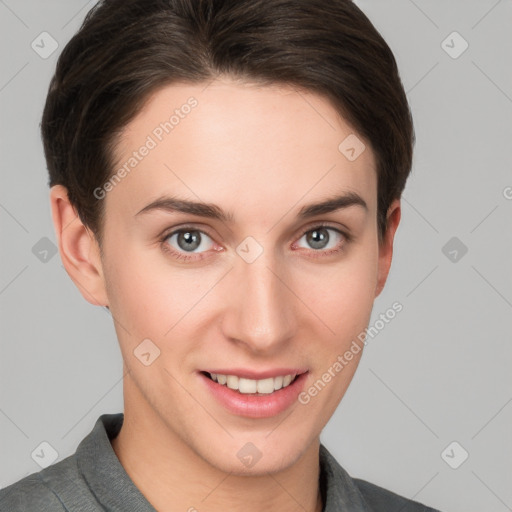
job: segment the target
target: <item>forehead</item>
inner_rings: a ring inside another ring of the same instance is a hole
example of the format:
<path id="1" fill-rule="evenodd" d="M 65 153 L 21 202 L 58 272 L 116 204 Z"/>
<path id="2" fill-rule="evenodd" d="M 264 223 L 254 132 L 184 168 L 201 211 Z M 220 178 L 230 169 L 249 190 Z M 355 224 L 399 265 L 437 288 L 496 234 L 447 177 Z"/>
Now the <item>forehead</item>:
<path id="1" fill-rule="evenodd" d="M 377 183 L 374 156 L 371 147 L 340 116 L 328 100 L 316 94 L 286 85 L 262 86 L 219 79 L 209 84 L 173 84 L 155 92 L 135 118 L 123 129 L 116 150 L 116 171 L 125 168 L 123 176 L 107 195 L 107 201 L 133 215 L 151 201 L 167 193 L 195 200 L 226 205 L 226 209 L 250 216 L 264 208 L 269 216 L 279 215 L 284 207 L 309 203 L 314 199 L 348 191 L 356 192 L 364 198 L 370 209 L 375 208 Z"/>

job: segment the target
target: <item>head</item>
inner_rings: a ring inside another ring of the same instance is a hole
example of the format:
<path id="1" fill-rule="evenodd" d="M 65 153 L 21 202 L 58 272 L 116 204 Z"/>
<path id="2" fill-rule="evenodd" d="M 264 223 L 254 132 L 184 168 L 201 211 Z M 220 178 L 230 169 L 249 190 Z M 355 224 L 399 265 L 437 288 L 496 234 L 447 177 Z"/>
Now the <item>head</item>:
<path id="1" fill-rule="evenodd" d="M 400 197 L 411 167 L 414 136 L 411 115 L 392 52 L 366 16 L 349 0 L 322 0 L 203 0 L 99 1 L 61 54 L 49 91 L 42 122 L 43 140 L 50 178 L 52 213 L 64 267 L 87 301 L 111 310 L 125 366 L 125 411 L 143 411 L 196 456 L 224 471 L 261 473 L 291 465 L 316 440 L 342 398 L 360 361 L 362 344 L 342 371 L 332 371 L 338 356 L 347 352 L 368 324 L 374 301 L 384 286 L 391 263 L 393 240 L 400 218 Z M 234 413 L 210 398 L 203 372 L 218 369 L 250 369 L 258 372 L 278 368 L 300 368 L 305 390 L 329 372 L 333 378 L 307 404 L 297 400 L 283 412 L 263 418 Z M 264 455 L 252 469 L 242 466 L 236 452 L 249 441 Z"/>

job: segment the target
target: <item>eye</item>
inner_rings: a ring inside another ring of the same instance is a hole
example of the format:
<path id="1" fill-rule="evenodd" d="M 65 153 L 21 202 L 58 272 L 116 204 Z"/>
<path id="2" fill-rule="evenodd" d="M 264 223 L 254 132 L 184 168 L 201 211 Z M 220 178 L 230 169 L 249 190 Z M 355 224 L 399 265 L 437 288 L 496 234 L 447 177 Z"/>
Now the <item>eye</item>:
<path id="1" fill-rule="evenodd" d="M 327 225 L 322 224 L 306 230 L 299 241 L 305 238 L 306 242 L 309 246 L 309 248 L 313 248 L 315 252 L 320 252 L 326 255 L 337 253 L 343 250 L 346 243 L 350 242 L 350 237 L 338 229 Z M 334 233 L 334 236 L 328 233 Z"/>
<path id="2" fill-rule="evenodd" d="M 205 243 L 205 238 L 211 240 L 211 239 L 207 234 L 202 231 L 192 227 L 185 227 L 167 234 L 161 240 L 164 250 L 171 252 L 176 259 L 182 259 L 186 260 L 193 259 L 201 259 L 201 257 L 193 256 L 191 255 L 209 250 L 208 243 Z M 172 246 L 171 243 L 173 240 L 177 247 Z"/>
<path id="3" fill-rule="evenodd" d="M 187 226 L 170 232 L 164 235 L 160 240 L 163 250 L 169 253 L 175 258 L 181 260 L 200 260 L 209 256 L 203 256 L 213 245 L 213 240 L 207 233 L 191 226 Z M 293 245 L 297 245 L 304 237 L 309 246 L 305 249 L 312 249 L 313 257 L 321 257 L 341 252 L 345 249 L 345 245 L 351 241 L 351 236 L 330 225 L 320 224 L 303 232 L 301 239 Z"/>

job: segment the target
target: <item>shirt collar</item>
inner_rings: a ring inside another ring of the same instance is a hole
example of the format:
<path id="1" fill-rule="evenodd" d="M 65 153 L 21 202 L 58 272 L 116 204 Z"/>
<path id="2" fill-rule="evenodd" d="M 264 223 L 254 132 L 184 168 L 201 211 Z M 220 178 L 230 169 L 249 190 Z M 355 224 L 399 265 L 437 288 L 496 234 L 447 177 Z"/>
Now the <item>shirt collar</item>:
<path id="1" fill-rule="evenodd" d="M 319 452 L 320 456 L 320 486 L 324 505 L 323 512 L 338 512 L 341 510 L 349 512 L 368 512 L 368 509 L 360 492 L 354 481 L 350 476 L 339 464 L 323 444 L 320 444 Z"/>
<path id="2" fill-rule="evenodd" d="M 124 419 L 124 413 L 104 414 L 99 417 L 92 430 L 81 442 L 77 448 L 76 454 L 78 467 L 91 490 L 100 504 L 111 512 L 123 512 L 127 510 L 135 512 L 157 512 L 135 485 L 122 466 L 113 449 L 110 440 L 117 436 L 122 426 Z M 324 445 L 320 443 L 320 487 L 324 504 L 323 512 L 336 512 L 343 510 L 354 512 L 367 512 L 368 510 L 360 493 L 353 480 L 330 453 Z"/>
<path id="3" fill-rule="evenodd" d="M 92 430 L 81 442 L 77 448 L 76 453 L 78 467 L 92 492 L 103 507 L 110 512 L 124 512 L 128 510 L 135 512 L 157 512 L 135 485 L 121 464 L 109 441 L 118 435 L 124 420 L 124 413 L 115 414 L 104 414 L 99 417 Z"/>

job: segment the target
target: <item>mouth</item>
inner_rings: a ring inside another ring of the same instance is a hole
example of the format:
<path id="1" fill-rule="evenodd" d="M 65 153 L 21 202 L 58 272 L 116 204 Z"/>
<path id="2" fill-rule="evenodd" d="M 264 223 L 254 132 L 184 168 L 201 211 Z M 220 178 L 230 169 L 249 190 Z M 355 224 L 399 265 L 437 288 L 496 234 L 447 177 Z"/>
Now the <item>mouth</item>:
<path id="1" fill-rule="evenodd" d="M 274 417 L 291 408 L 298 403 L 298 397 L 305 385 L 309 374 L 309 370 L 286 368 L 281 368 L 270 371 L 257 373 L 249 370 L 235 369 L 226 369 L 214 371 L 197 371 L 198 375 L 206 393 L 227 412 L 237 416 L 258 419 Z"/>
<path id="2" fill-rule="evenodd" d="M 289 373 L 261 379 L 253 379 L 231 374 L 214 373 L 205 371 L 200 372 L 214 382 L 230 389 L 244 395 L 258 395 L 271 394 L 281 389 L 284 389 L 293 384 L 299 376 L 307 372 L 295 373 Z"/>

